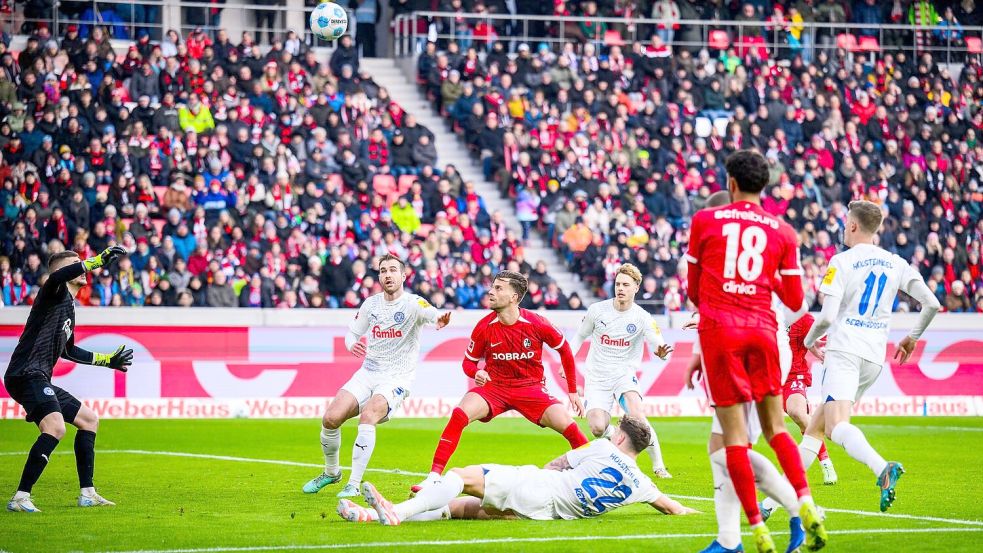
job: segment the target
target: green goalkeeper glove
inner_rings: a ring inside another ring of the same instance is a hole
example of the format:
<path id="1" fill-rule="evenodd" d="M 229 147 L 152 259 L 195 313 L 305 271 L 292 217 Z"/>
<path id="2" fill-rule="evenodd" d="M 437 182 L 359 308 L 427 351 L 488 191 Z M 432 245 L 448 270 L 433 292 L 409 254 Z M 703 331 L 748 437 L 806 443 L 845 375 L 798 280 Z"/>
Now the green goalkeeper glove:
<path id="1" fill-rule="evenodd" d="M 126 250 L 121 246 L 117 245 L 108 248 L 98 255 L 91 257 L 83 261 L 84 266 L 86 271 L 90 272 L 109 264 L 127 253 Z"/>
<path id="2" fill-rule="evenodd" d="M 133 349 L 125 349 L 125 345 L 120 347 L 112 354 L 98 353 L 94 353 L 93 365 L 108 367 L 123 372 L 127 371 L 132 362 L 133 354 Z"/>

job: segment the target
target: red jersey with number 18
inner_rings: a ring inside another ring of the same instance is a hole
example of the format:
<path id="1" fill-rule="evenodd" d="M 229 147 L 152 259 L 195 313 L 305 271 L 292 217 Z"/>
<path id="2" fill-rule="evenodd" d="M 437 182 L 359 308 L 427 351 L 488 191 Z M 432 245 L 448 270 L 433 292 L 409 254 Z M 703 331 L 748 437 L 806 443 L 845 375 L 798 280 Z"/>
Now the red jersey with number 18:
<path id="1" fill-rule="evenodd" d="M 731 327 L 777 330 L 777 323 L 772 304 L 773 291 L 791 310 L 797 310 L 802 303 L 801 274 L 796 233 L 791 226 L 751 202 L 736 202 L 725 206 L 701 210 L 693 216 L 687 259 L 690 263 L 689 295 L 700 311 L 700 328 Z M 794 277 L 780 281 L 775 275 Z"/>
<path id="2" fill-rule="evenodd" d="M 520 387 L 541 384 L 544 380 L 544 367 L 542 363 L 542 348 L 544 344 L 554 350 L 560 349 L 564 342 L 564 336 L 544 317 L 524 309 L 520 309 L 519 319 L 513 325 L 505 325 L 498 318 L 494 311 L 480 320 L 472 332 L 471 341 L 465 354 L 471 361 L 485 360 L 484 370 L 488 372 L 493 385 L 500 386 Z"/>

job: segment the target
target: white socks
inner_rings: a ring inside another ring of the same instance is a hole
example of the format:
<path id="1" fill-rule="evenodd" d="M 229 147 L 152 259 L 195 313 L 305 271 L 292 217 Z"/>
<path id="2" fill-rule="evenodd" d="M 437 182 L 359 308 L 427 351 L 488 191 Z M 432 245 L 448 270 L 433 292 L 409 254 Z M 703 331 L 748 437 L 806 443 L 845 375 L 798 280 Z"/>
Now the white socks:
<path id="1" fill-rule="evenodd" d="M 613 435 L 615 430 L 613 426 L 609 424 L 608 425 L 603 432 L 599 438 L 608 439 L 610 439 Z"/>
<path id="2" fill-rule="evenodd" d="M 339 457 L 338 453 L 341 445 L 341 434 L 340 429 L 327 429 L 322 426 L 320 436 L 320 440 L 325 461 L 325 468 L 324 473 L 330 475 L 338 474 L 339 470 Z"/>
<path id="3" fill-rule="evenodd" d="M 427 522 L 441 520 L 447 520 L 452 519 L 449 506 L 417 514 L 402 520 L 402 522 Z M 378 514 L 375 509 L 364 509 L 369 521 L 374 522 L 379 522 Z"/>
<path id="4" fill-rule="evenodd" d="M 349 480 L 349 484 L 357 486 L 362 482 L 362 478 L 370 460 L 373 452 L 376 440 L 376 426 L 368 424 L 358 424 L 358 433 L 353 444 L 352 455 L 352 469 Z"/>
<path id="5" fill-rule="evenodd" d="M 26 498 L 30 498 L 31 495 L 30 492 L 18 491 L 16 491 L 13 497 L 14 500 L 24 499 Z"/>
<path id="6" fill-rule="evenodd" d="M 444 508 L 455 498 L 463 492 L 464 483 L 460 476 L 451 471 L 435 483 L 422 489 L 415 497 L 394 506 L 394 510 L 401 520 L 407 520 L 420 514 Z"/>
<path id="7" fill-rule="evenodd" d="M 852 458 L 868 466 L 876 476 L 880 475 L 887 466 L 887 462 L 872 448 L 860 429 L 848 422 L 840 422 L 832 431 L 830 436 L 833 441 L 843 447 Z"/>
<path id="8" fill-rule="evenodd" d="M 710 455 L 714 489 L 714 508 L 718 525 L 718 533 L 717 542 L 722 546 L 728 549 L 734 549 L 741 543 L 740 530 L 741 505 L 734 489 L 726 468 L 726 450 L 722 448 Z"/>
<path id="9" fill-rule="evenodd" d="M 748 454 L 754 472 L 757 488 L 770 498 L 773 498 L 788 510 L 792 517 L 799 515 L 799 503 L 796 492 L 788 480 L 782 475 L 771 461 L 759 453 L 749 449 Z"/>
<path id="10" fill-rule="evenodd" d="M 88 497 L 93 497 L 96 493 L 96 491 L 94 487 L 88 487 L 86 488 L 81 488 L 80 491 L 80 495 Z"/>
<path id="11" fill-rule="evenodd" d="M 802 441 L 800 443 L 799 450 L 804 469 L 807 471 L 816 459 L 823 445 L 823 441 L 808 435 L 803 435 Z"/>
<path id="12" fill-rule="evenodd" d="M 660 444 L 656 433 L 647 418 L 643 418 L 650 430 L 651 436 L 651 442 L 649 446 L 646 450 L 649 454 L 653 464 L 653 469 L 662 469 L 666 468 L 662 453 Z"/>

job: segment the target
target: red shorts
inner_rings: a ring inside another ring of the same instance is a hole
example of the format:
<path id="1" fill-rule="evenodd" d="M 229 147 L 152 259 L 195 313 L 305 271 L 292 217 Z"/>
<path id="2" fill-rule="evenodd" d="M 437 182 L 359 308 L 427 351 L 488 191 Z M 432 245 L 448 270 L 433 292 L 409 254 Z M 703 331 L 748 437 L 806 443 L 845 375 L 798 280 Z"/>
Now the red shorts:
<path id="1" fill-rule="evenodd" d="M 787 400 L 793 395 L 797 394 L 807 398 L 807 391 L 809 384 L 803 379 L 799 379 L 797 375 L 790 375 L 782 388 L 783 398 L 783 408 L 787 410 Z M 807 412 L 808 410 L 808 402 L 807 404 Z"/>
<path id="2" fill-rule="evenodd" d="M 766 395 L 778 395 L 782 388 L 781 373 L 776 336 L 776 332 L 754 328 L 713 328 L 699 331 L 710 401 L 713 405 L 723 407 L 754 401 L 761 401 Z"/>
<path id="3" fill-rule="evenodd" d="M 541 426 L 540 421 L 545 411 L 551 406 L 560 403 L 557 399 L 551 396 L 546 389 L 545 385 L 539 384 L 534 386 L 518 387 L 506 387 L 487 384 L 483 386 L 477 386 L 468 391 L 481 396 L 489 406 L 489 414 L 480 422 L 488 422 L 497 416 L 509 410 L 515 410 L 531 422 Z"/>

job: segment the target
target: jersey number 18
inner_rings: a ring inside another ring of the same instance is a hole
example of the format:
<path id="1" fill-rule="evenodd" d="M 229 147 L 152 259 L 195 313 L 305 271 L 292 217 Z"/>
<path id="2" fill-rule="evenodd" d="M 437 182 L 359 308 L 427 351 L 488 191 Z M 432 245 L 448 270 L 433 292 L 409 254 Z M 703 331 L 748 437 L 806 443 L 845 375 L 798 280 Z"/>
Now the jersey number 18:
<path id="1" fill-rule="evenodd" d="M 738 273 L 745 282 L 755 281 L 762 273 L 764 261 L 762 255 L 767 246 L 767 236 L 764 230 L 757 226 L 749 226 L 742 231 L 740 223 L 729 223 L 722 226 L 723 235 L 727 238 L 723 272 L 724 278 L 733 279 Z"/>

